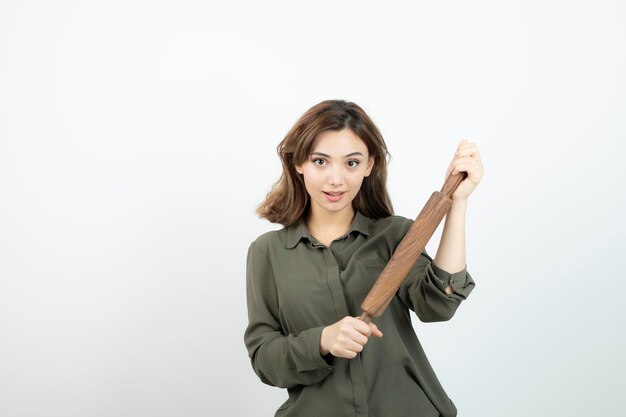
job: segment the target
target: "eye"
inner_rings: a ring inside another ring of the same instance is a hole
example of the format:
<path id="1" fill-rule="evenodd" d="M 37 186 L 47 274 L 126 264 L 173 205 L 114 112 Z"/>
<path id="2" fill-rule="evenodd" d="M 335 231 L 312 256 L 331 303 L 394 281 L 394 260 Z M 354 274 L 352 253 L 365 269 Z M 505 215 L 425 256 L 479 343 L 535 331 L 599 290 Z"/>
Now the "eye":
<path id="1" fill-rule="evenodd" d="M 326 161 L 325 159 L 321 158 L 317 158 L 313 160 L 313 163 L 316 165 L 321 166 L 325 165 Z"/>
<path id="2" fill-rule="evenodd" d="M 348 162 L 348 166 L 352 168 L 356 167 L 360 162 L 357 160 L 351 160 L 349 161 Z"/>

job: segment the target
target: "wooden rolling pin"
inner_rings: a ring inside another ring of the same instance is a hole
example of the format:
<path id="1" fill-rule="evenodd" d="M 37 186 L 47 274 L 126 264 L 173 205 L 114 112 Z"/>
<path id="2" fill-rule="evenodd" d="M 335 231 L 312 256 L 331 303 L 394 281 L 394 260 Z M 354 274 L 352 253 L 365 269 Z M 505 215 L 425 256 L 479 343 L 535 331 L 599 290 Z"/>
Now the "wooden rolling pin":
<path id="1" fill-rule="evenodd" d="M 467 176 L 467 172 L 460 172 L 456 175 L 449 175 L 440 192 L 435 191 L 425 205 L 406 234 L 396 248 L 392 256 L 370 290 L 361 306 L 363 312 L 359 318 L 368 324 L 373 317 L 378 317 L 383 313 L 398 289 L 407 276 L 410 270 L 415 263 L 431 237 L 452 205 L 451 196 L 461 183 Z"/>

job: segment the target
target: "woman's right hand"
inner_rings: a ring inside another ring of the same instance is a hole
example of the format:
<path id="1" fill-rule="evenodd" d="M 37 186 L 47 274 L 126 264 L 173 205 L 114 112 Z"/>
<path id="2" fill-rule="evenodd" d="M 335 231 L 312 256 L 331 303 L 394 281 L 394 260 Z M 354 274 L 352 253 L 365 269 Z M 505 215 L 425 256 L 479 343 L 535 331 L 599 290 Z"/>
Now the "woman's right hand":
<path id="1" fill-rule="evenodd" d="M 377 337 L 383 337 L 382 333 L 375 324 L 371 323 L 368 324 L 356 317 L 347 316 L 337 322 L 329 326 L 325 327 L 322 331 L 320 343 L 320 352 L 323 357 L 329 353 L 336 357 L 351 359 L 363 350 L 363 346 L 367 343 L 369 336 L 373 335 Z"/>

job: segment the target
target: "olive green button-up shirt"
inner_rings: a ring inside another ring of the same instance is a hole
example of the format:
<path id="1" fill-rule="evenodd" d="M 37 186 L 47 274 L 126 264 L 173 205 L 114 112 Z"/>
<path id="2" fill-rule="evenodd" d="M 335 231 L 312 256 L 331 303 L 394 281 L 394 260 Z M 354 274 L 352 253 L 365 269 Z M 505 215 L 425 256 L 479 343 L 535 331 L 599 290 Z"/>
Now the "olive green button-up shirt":
<path id="1" fill-rule="evenodd" d="M 457 413 L 455 405 L 443 389 L 430 364 L 412 326 L 410 310 L 423 322 L 447 321 L 476 285 L 466 270 L 451 274 L 437 267 L 424 250 L 383 314 L 374 321 L 384 334 L 382 338 L 370 337 L 362 352 L 353 359 L 338 358 L 331 355 L 320 356 L 321 330 L 346 316 L 359 316 L 361 303 L 413 221 L 398 215 L 374 220 L 357 212 L 348 233 L 334 240 L 328 248 L 310 235 L 303 218 L 296 225 L 263 234 L 250 245 L 247 260 L 247 301 L 249 321 L 244 337 L 254 371 L 264 383 L 288 389 L 288 399 L 277 411 L 275 416 L 320 417 L 454 417 Z M 452 295 L 444 292 L 449 284 L 453 290 Z"/>

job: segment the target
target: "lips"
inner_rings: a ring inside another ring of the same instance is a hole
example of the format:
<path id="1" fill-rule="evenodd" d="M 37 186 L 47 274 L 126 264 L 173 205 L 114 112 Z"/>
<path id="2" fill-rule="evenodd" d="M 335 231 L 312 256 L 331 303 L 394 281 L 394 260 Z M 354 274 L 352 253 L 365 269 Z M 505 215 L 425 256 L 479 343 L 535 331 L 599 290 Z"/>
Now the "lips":
<path id="1" fill-rule="evenodd" d="M 345 193 L 346 192 L 324 192 L 325 195 L 328 200 L 332 202 L 338 202 L 342 197 Z"/>

